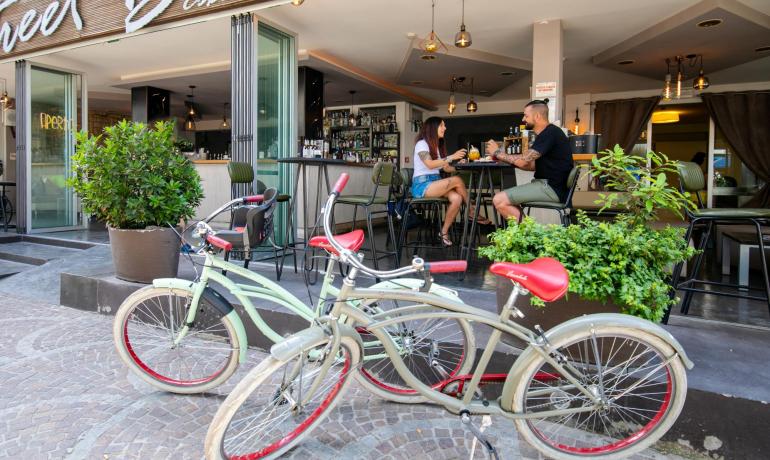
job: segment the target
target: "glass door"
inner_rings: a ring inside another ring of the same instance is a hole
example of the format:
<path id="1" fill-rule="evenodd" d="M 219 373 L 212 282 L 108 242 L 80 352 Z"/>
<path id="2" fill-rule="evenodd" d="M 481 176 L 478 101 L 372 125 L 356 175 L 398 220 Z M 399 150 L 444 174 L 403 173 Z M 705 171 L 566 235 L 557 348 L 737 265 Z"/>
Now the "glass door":
<path id="1" fill-rule="evenodd" d="M 72 228 L 80 224 L 80 216 L 76 196 L 72 188 L 67 185 L 67 180 L 71 175 L 71 158 L 75 149 L 75 133 L 85 124 L 82 99 L 83 79 L 82 75 L 32 65 L 30 69 L 30 142 L 28 168 L 28 219 L 30 232 L 48 231 Z"/>
<path id="2" fill-rule="evenodd" d="M 294 36 L 265 23 L 260 20 L 258 24 L 257 45 L 257 103 L 255 116 L 256 122 L 256 154 L 254 160 L 256 179 L 267 187 L 276 187 L 280 193 L 289 194 L 291 168 L 275 161 L 280 158 L 294 156 L 296 147 L 296 113 L 297 73 L 295 41 Z M 275 230 L 277 242 L 281 245 L 286 221 L 286 206 L 279 206 Z"/>

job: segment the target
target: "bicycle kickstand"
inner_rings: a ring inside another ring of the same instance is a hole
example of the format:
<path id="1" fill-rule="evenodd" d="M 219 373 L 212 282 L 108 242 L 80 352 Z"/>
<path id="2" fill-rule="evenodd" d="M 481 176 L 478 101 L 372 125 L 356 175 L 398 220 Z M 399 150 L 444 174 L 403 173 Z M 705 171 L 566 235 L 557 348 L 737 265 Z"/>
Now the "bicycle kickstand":
<path id="1" fill-rule="evenodd" d="M 484 447 L 489 455 L 491 457 L 495 460 L 499 460 L 499 456 L 495 448 L 488 439 L 472 422 L 470 415 L 466 410 L 461 413 L 461 421 L 474 435 Z"/>

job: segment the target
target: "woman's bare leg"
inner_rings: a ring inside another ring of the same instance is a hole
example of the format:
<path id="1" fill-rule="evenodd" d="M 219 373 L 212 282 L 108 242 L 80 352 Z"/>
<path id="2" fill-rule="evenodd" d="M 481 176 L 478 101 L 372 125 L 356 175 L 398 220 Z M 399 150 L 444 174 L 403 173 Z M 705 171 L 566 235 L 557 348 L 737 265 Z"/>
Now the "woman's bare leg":
<path id="1" fill-rule="evenodd" d="M 449 230 L 453 224 L 460 209 L 463 202 L 463 198 L 458 192 L 454 191 L 450 191 L 447 196 L 449 203 L 446 213 L 444 223 L 442 229 L 442 235 L 448 234 Z"/>

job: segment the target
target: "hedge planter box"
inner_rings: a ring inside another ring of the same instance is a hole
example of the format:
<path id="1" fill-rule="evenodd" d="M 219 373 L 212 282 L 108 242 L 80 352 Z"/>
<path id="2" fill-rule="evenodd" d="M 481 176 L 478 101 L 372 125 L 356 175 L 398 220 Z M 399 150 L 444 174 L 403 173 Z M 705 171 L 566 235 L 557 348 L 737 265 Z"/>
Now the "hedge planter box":
<path id="1" fill-rule="evenodd" d="M 180 238 L 172 228 L 152 227 L 141 230 L 126 230 L 109 227 L 109 236 L 116 277 L 123 280 L 141 283 L 150 283 L 157 278 L 172 278 L 177 276 L 180 247 Z"/>
<path id="2" fill-rule="evenodd" d="M 622 310 L 615 304 L 589 300 L 585 300 L 573 293 L 568 293 L 556 302 L 547 303 L 545 307 L 538 307 L 530 304 L 530 296 L 519 296 L 515 306 L 524 314 L 524 318 L 516 318 L 515 322 L 533 331 L 536 324 L 546 331 L 553 327 L 566 321 L 583 315 L 601 313 L 618 313 Z M 497 296 L 498 312 L 501 311 L 511 292 L 513 285 L 509 279 L 497 276 Z M 507 334 L 503 336 L 503 342 L 522 349 L 525 343 Z"/>

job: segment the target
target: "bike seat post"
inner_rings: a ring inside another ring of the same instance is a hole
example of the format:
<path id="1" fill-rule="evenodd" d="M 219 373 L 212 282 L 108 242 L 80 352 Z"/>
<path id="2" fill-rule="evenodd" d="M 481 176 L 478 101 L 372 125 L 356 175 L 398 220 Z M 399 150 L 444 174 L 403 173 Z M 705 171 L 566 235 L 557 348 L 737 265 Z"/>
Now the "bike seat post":
<path id="1" fill-rule="evenodd" d="M 518 296 L 525 292 L 518 283 L 512 281 L 513 287 L 508 299 L 502 308 L 500 313 L 500 317 L 502 321 L 508 320 L 512 312 L 519 317 L 523 317 L 523 314 L 515 306 Z"/>

